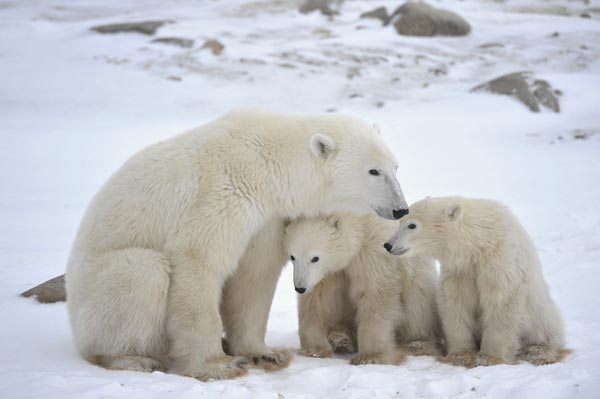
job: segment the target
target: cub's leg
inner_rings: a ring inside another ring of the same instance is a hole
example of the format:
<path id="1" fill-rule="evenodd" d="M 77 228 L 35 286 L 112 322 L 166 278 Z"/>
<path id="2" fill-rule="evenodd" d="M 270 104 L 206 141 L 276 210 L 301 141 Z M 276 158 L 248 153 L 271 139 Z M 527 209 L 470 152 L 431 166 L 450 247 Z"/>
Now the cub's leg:
<path id="1" fill-rule="evenodd" d="M 330 329 L 328 336 L 328 340 L 332 347 L 334 352 L 342 354 L 351 353 L 355 352 L 355 335 L 356 335 L 353 331 L 353 321 L 348 322 L 342 322 Z"/>
<path id="2" fill-rule="evenodd" d="M 161 253 L 147 249 L 131 248 L 106 253 L 75 267 L 70 267 L 67 276 L 68 303 L 76 344 L 79 350 L 88 361 L 109 369 L 144 371 L 163 370 L 164 364 L 166 339 L 164 331 L 170 268 L 167 258 Z"/>
<path id="3" fill-rule="evenodd" d="M 438 291 L 438 306 L 446 341 L 446 356 L 440 359 L 440 361 L 458 366 L 471 367 L 475 366 L 476 350 L 475 337 L 477 330 L 476 314 L 478 305 L 477 292 L 473 275 L 466 273 L 445 274 L 443 272 Z"/>
<path id="4" fill-rule="evenodd" d="M 430 258 L 417 256 L 417 257 L 408 258 L 405 264 L 408 272 L 412 277 L 403 282 L 403 294 L 406 319 L 405 325 L 401 329 L 401 340 L 405 343 L 408 354 L 415 356 L 440 356 L 441 325 L 438 314 L 436 301 L 437 291 L 437 278 L 434 259 Z"/>
<path id="5" fill-rule="evenodd" d="M 393 295 L 388 296 L 373 292 L 374 293 L 366 293 L 356 305 L 357 309 L 356 321 L 357 327 L 358 355 L 351 359 L 351 364 L 357 365 L 366 364 L 399 364 L 404 361 L 406 356 L 405 352 L 397 348 L 395 340 L 395 330 L 399 320 L 404 317 L 399 298 Z"/>
<path id="6" fill-rule="evenodd" d="M 330 275 L 321 280 L 310 293 L 299 294 L 298 300 L 299 331 L 301 347 L 300 354 L 311 357 L 331 357 L 333 349 L 328 339 L 329 329 L 343 319 L 348 310 L 348 302 L 346 293 L 347 279 L 342 271 Z"/>
<path id="7" fill-rule="evenodd" d="M 225 329 L 228 345 L 228 353 L 238 356 L 245 356 L 248 361 L 254 365 L 269 370 L 276 370 L 287 367 L 294 355 L 291 349 L 277 348 L 269 349 L 265 343 L 265 337 L 269 313 L 277 283 L 282 269 L 287 260 L 287 255 L 283 250 L 284 227 L 284 219 L 275 219 L 266 225 L 254 236 L 240 262 L 240 267 L 228 281 L 225 286 L 221 306 L 221 314 Z"/>
<path id="8" fill-rule="evenodd" d="M 480 293 L 481 321 L 481 340 L 479 356 L 475 364 L 483 366 L 505 363 L 513 364 L 519 348 L 519 336 L 522 329 L 523 317 L 525 312 L 524 293 L 528 288 L 521 278 L 514 260 L 509 257 L 500 257 L 496 259 L 491 259 L 488 264 L 482 265 L 482 269 L 478 274 L 477 282 Z"/>

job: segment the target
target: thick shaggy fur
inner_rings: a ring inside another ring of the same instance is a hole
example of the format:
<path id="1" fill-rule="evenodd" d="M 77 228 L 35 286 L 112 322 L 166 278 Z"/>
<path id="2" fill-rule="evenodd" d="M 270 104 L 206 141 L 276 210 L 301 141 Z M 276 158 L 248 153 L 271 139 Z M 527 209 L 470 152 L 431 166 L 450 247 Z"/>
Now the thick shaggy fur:
<path id="1" fill-rule="evenodd" d="M 283 220 L 303 214 L 315 214 L 325 209 L 348 209 L 365 212 L 374 208 L 382 216 L 392 218 L 405 206 L 395 174 L 396 161 L 373 127 L 353 118 L 338 116 L 296 116 L 241 109 L 199 128 L 146 148 L 129 159 L 105 184 L 91 202 L 81 223 L 69 260 L 66 277 L 69 315 L 77 348 L 87 360 L 111 369 L 144 370 L 163 369 L 204 380 L 236 377 L 246 371 L 248 361 L 269 369 L 286 366 L 289 361 L 289 351 L 272 351 L 264 345 L 266 322 L 276 282 L 284 260 L 280 247 L 283 240 Z M 222 349 L 221 336 L 225 328 L 233 356 L 226 356 Z M 376 178 L 368 174 L 374 168 L 381 172 Z"/>
<path id="2" fill-rule="evenodd" d="M 533 242 L 515 216 L 503 205 L 495 201 L 454 197 L 424 199 L 411 205 L 409 216 L 401 220 L 397 231 L 389 243 L 391 252 L 405 256 L 428 255 L 436 257 L 441 262 L 441 271 L 438 301 L 447 347 L 446 362 L 467 367 L 491 365 L 501 363 L 513 363 L 519 358 L 538 364 L 555 363 L 568 353 L 564 348 L 564 326 L 557 307 L 550 295 L 548 287 L 543 277 L 541 265 Z"/>
<path id="3" fill-rule="evenodd" d="M 437 275 L 433 258 L 419 257 L 401 259 L 386 252 L 382 245 L 395 229 L 398 223 L 384 220 L 373 215 L 358 216 L 350 213 L 335 213 L 328 216 L 302 218 L 292 222 L 286 229 L 286 249 L 293 258 L 294 270 L 294 281 L 297 289 L 307 289 L 298 297 L 299 315 L 299 329 L 302 353 L 308 356 L 327 357 L 334 352 L 352 352 L 357 348 L 358 354 L 351 360 L 351 364 L 398 364 L 404 361 L 406 350 L 415 355 L 437 355 L 437 339 L 440 329 L 435 303 Z"/>

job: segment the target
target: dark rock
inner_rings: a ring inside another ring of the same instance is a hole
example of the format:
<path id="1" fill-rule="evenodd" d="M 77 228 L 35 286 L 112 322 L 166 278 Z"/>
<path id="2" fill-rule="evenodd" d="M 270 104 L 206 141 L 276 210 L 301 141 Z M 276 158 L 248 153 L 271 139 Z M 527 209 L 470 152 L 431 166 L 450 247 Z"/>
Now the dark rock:
<path id="1" fill-rule="evenodd" d="M 299 6 L 299 12 L 305 14 L 311 13 L 315 11 L 320 11 L 324 15 L 329 16 L 333 16 L 339 14 L 339 12 L 331 8 L 331 4 L 333 3 L 333 0 L 306 0 Z"/>
<path id="2" fill-rule="evenodd" d="M 158 38 L 151 41 L 151 43 L 156 43 L 167 44 L 181 47 L 186 48 L 192 48 L 194 45 L 194 40 L 190 39 L 174 37 L 164 37 L 162 38 Z"/>
<path id="3" fill-rule="evenodd" d="M 560 112 L 560 107 L 556 92 L 547 81 L 539 79 L 535 80 L 531 79 L 531 74 L 528 72 L 516 72 L 499 77 L 493 80 L 475 87 L 470 91 L 487 91 L 493 93 L 511 96 L 515 98 L 525 105 L 533 112 L 540 112 L 540 105 L 548 108 L 555 112 Z"/>
<path id="4" fill-rule="evenodd" d="M 407 2 L 395 10 L 390 17 L 388 22 L 393 24 L 398 34 L 409 36 L 434 36 L 438 35 L 447 36 L 460 36 L 467 35 L 471 30 L 469 23 L 459 15 L 453 12 L 441 9 L 435 8 L 425 3 L 421 3 Z"/>
<path id="5" fill-rule="evenodd" d="M 222 43 L 217 40 L 211 40 L 206 40 L 202 47 L 203 48 L 207 48 L 211 50 L 212 54 L 216 56 L 220 55 L 225 48 L 226 47 Z"/>
<path id="6" fill-rule="evenodd" d="M 586 12 L 585 12 L 581 14 L 580 15 L 581 18 L 590 19 L 592 17 L 590 13 Z"/>
<path id="7" fill-rule="evenodd" d="M 98 33 L 106 34 L 123 33 L 131 33 L 131 32 L 149 35 L 154 35 L 159 28 L 166 24 L 173 23 L 173 21 L 167 20 L 156 20 L 152 21 L 133 22 L 104 25 L 93 27 L 90 29 Z"/>
<path id="8" fill-rule="evenodd" d="M 61 275 L 45 282 L 20 294 L 22 297 L 35 297 L 36 300 L 41 303 L 49 303 L 62 302 L 66 301 L 66 296 L 64 275 Z"/>
<path id="9" fill-rule="evenodd" d="M 360 18 L 368 18 L 377 19 L 381 20 L 384 25 L 387 24 L 390 17 L 388 12 L 386 8 L 382 6 L 374 9 L 371 11 L 360 14 Z"/>

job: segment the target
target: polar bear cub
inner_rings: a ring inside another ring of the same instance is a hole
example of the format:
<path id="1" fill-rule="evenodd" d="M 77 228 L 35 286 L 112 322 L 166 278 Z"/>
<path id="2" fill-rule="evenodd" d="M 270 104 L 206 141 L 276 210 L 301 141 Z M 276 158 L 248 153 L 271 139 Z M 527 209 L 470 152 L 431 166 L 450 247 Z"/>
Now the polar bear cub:
<path id="1" fill-rule="evenodd" d="M 433 259 L 428 257 L 398 258 L 388 254 L 381 245 L 395 230 L 397 223 L 381 219 L 372 214 L 360 216 L 351 213 L 337 212 L 330 215 L 296 219 L 286 229 L 285 247 L 293 264 L 295 289 L 299 294 L 299 330 L 302 353 L 308 356 L 323 357 L 331 356 L 332 352 L 352 352 L 356 341 L 358 346 L 358 354 L 351 360 L 352 364 L 397 364 L 403 361 L 406 351 L 397 344 L 397 339 L 408 347 L 409 353 L 417 355 L 436 354 L 439 323 L 435 305 L 435 296 L 437 276 Z"/>
<path id="2" fill-rule="evenodd" d="M 517 357 L 535 364 L 544 364 L 558 362 L 569 352 L 564 349 L 564 329 L 561 317 L 542 274 L 541 264 L 532 240 L 515 216 L 504 205 L 491 200 L 456 197 L 425 198 L 410 206 L 410 216 L 401 221 L 395 234 L 384 246 L 392 254 L 404 256 L 431 255 L 440 261 L 441 269 L 438 304 L 448 352 L 443 362 L 469 367 L 502 363 L 514 363 Z"/>

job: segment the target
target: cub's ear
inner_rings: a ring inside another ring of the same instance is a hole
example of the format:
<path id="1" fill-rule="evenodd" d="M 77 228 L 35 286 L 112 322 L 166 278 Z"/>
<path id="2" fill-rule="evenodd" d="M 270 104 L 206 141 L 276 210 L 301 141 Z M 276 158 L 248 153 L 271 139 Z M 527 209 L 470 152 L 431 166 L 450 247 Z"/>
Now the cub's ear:
<path id="1" fill-rule="evenodd" d="M 331 216 L 328 220 L 328 224 L 332 227 L 336 229 L 340 228 L 339 227 L 339 218 L 334 216 Z"/>
<path id="2" fill-rule="evenodd" d="M 445 211 L 445 215 L 448 221 L 453 222 L 457 220 L 461 217 L 462 213 L 462 209 L 459 204 L 454 204 L 449 206 L 448 206 Z"/>
<path id="3" fill-rule="evenodd" d="M 376 123 L 375 123 L 372 125 L 375 130 L 376 130 L 378 134 L 381 134 L 381 130 L 379 125 Z"/>
<path id="4" fill-rule="evenodd" d="M 322 134 L 318 133 L 313 135 L 312 135 L 309 141 L 309 146 L 312 153 L 317 156 L 322 158 L 326 158 L 332 153 L 335 148 L 334 142 L 329 136 Z"/>

